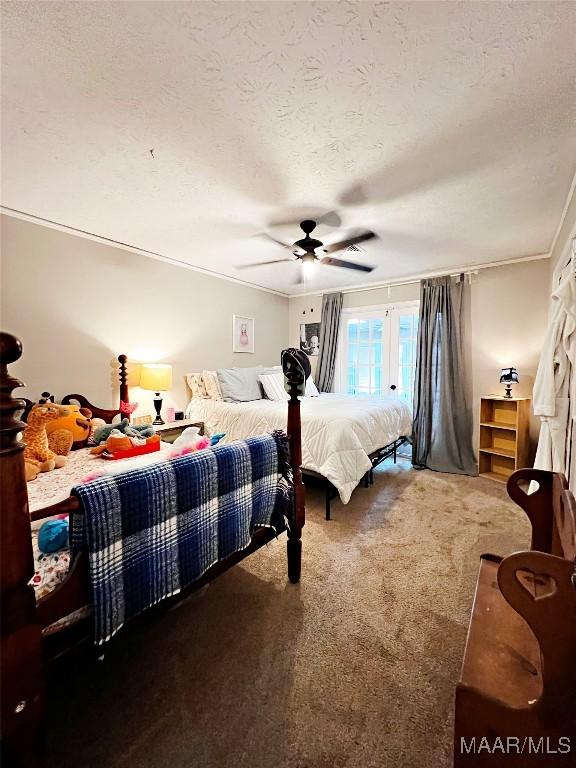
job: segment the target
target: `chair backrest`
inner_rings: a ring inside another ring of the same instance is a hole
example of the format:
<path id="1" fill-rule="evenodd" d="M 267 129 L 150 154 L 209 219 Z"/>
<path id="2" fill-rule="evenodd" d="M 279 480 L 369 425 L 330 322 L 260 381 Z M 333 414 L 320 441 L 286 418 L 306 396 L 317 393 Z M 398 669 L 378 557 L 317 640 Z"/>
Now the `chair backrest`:
<path id="1" fill-rule="evenodd" d="M 507 480 L 507 492 L 511 499 L 524 510 L 530 521 L 532 529 L 531 549 L 543 552 L 551 553 L 552 538 L 554 494 L 567 487 L 564 476 L 547 471 L 531 468 L 525 468 L 515 471 Z"/>
<path id="2" fill-rule="evenodd" d="M 554 520 L 552 540 L 552 553 L 576 563 L 576 501 L 572 492 L 568 489 L 562 489 L 554 500 Z"/>

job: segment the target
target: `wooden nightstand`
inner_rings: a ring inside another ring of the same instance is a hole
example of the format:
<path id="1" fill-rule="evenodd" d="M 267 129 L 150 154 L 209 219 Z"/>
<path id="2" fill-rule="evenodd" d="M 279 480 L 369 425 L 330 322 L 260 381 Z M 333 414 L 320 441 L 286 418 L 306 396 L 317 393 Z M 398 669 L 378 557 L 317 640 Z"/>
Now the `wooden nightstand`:
<path id="1" fill-rule="evenodd" d="M 155 432 L 159 434 L 161 439 L 163 442 L 172 443 L 179 437 L 186 428 L 194 426 L 199 428 L 199 434 L 204 436 L 204 423 L 195 421 L 188 419 L 181 420 L 172 422 L 168 422 L 163 425 L 153 425 Z"/>
<path id="2" fill-rule="evenodd" d="M 500 396 L 487 396 L 481 398 L 479 448 L 479 475 L 504 483 L 515 470 L 528 466 L 530 445 L 529 440 L 530 398 L 507 398 Z"/>

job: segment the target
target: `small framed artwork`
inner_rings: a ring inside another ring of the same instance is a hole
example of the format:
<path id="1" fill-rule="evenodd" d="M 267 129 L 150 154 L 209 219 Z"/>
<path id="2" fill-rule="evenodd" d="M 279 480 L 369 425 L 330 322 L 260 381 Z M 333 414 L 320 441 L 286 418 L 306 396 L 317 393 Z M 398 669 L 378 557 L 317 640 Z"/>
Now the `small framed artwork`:
<path id="1" fill-rule="evenodd" d="M 305 352 L 309 356 L 318 356 L 319 346 L 320 323 L 300 323 L 300 349 Z"/>
<path id="2" fill-rule="evenodd" d="M 254 318 L 237 315 L 233 315 L 233 352 L 244 353 L 254 353 L 254 327 L 255 323 Z"/>

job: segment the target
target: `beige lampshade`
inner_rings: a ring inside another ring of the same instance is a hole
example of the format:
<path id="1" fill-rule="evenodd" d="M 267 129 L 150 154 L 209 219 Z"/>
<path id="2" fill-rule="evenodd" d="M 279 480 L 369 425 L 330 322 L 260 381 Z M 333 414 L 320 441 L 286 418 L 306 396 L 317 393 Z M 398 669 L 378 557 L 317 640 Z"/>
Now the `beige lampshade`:
<path id="1" fill-rule="evenodd" d="M 141 368 L 140 385 L 141 388 L 157 392 L 164 392 L 169 391 L 172 387 L 172 366 L 163 364 L 143 364 Z"/>

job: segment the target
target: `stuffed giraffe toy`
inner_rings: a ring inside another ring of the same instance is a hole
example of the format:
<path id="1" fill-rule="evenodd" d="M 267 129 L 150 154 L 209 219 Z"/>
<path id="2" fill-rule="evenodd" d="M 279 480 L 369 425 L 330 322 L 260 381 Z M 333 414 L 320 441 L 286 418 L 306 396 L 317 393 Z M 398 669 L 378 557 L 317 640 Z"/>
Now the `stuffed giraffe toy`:
<path id="1" fill-rule="evenodd" d="M 47 423 L 68 414 L 68 408 L 48 401 L 34 406 L 28 414 L 27 424 L 23 434 L 23 439 L 25 443 L 24 456 L 27 481 L 35 479 L 39 472 L 46 472 L 64 466 L 67 460 L 65 456 L 57 454 L 50 448 L 46 428 Z M 73 438 L 70 432 L 70 445 Z"/>

